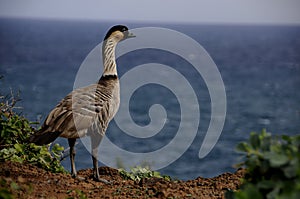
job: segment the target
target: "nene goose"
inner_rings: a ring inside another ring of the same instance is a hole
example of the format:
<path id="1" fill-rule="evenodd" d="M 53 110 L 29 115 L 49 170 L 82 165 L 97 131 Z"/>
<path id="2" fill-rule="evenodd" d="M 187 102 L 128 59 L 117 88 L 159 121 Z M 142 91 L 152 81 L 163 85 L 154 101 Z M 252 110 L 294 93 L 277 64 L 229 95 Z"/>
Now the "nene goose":
<path id="1" fill-rule="evenodd" d="M 96 181 L 108 182 L 99 177 L 97 154 L 100 142 L 105 133 L 109 123 L 116 113 L 119 107 L 120 98 L 119 93 L 119 82 L 117 72 L 115 57 L 115 50 L 117 43 L 128 38 L 134 37 L 134 35 L 128 31 L 127 26 L 118 25 L 111 28 L 105 36 L 102 48 L 104 69 L 101 77 L 97 84 L 93 84 L 82 88 L 77 89 L 68 94 L 49 114 L 43 124 L 40 130 L 35 133 L 30 137 L 29 141 L 38 145 L 43 145 L 51 143 L 58 137 L 63 137 L 68 139 L 68 143 L 70 147 L 70 151 L 71 173 L 72 177 L 77 177 L 77 174 L 74 161 L 75 153 L 74 147 L 75 145 L 76 139 L 85 136 L 90 136 L 91 138 L 93 169 L 93 175 Z"/>

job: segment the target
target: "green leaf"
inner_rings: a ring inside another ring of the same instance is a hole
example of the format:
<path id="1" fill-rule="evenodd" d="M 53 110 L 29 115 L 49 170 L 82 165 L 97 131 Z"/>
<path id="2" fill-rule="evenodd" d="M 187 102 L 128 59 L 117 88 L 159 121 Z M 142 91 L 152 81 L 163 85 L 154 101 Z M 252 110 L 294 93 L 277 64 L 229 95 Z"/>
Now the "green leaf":
<path id="1" fill-rule="evenodd" d="M 14 148 L 19 152 L 23 152 L 23 149 L 21 144 L 14 144 Z"/>
<path id="2" fill-rule="evenodd" d="M 260 146 L 260 142 L 259 135 L 258 134 L 253 132 L 252 134 L 251 132 L 250 138 L 250 142 L 251 146 L 255 149 L 258 149 Z"/>
<path id="3" fill-rule="evenodd" d="M 155 171 L 153 173 L 153 177 L 161 178 L 161 174 L 159 172 Z"/>
<path id="4" fill-rule="evenodd" d="M 278 196 L 281 188 L 281 184 L 280 183 L 276 183 L 276 184 L 272 190 L 273 191 L 271 191 L 268 193 L 266 198 L 269 199 L 277 198 L 275 197 Z"/>
<path id="5" fill-rule="evenodd" d="M 243 143 L 239 143 L 236 148 L 237 148 L 238 151 L 243 152 L 249 152 L 251 148 L 246 142 L 241 142 Z"/>
<path id="6" fill-rule="evenodd" d="M 300 136 L 279 136 L 273 137 L 264 130 L 259 134 L 251 133 L 248 143 L 249 143 L 250 147 L 249 149 L 247 143 L 241 143 L 237 145 L 237 149 L 247 153 L 243 156 L 245 160 L 243 165 L 246 166 L 247 173 L 240 190 L 233 193 L 235 199 L 266 198 L 275 198 L 279 199 L 292 198 L 299 198 L 300 196 L 300 141 Z"/>
<path id="7" fill-rule="evenodd" d="M 265 180 L 261 181 L 257 183 L 257 187 L 260 189 L 269 189 L 273 188 L 276 184 L 276 182 L 269 180 Z"/>
<path id="8" fill-rule="evenodd" d="M 291 142 L 291 140 L 292 140 L 290 136 L 286 135 L 282 135 L 282 139 L 286 141 Z"/>
<path id="9" fill-rule="evenodd" d="M 286 177 L 288 178 L 292 178 L 296 177 L 299 169 L 299 160 L 295 159 L 291 161 L 290 160 L 290 164 L 284 168 L 283 167 L 283 171 Z"/>
<path id="10" fill-rule="evenodd" d="M 263 199 L 263 197 L 261 193 L 259 191 L 254 185 L 250 184 L 246 185 L 248 186 L 245 186 L 243 190 L 241 191 L 236 192 L 235 195 L 236 197 L 234 198 L 243 199 Z"/>
<path id="11" fill-rule="evenodd" d="M 0 198 L 7 199 L 13 199 L 14 197 L 12 193 L 8 190 L 3 188 L 0 188 Z"/>
<path id="12" fill-rule="evenodd" d="M 20 188 L 20 187 L 17 183 L 13 182 L 12 181 L 10 185 L 13 190 L 19 190 Z"/>
<path id="13" fill-rule="evenodd" d="M 269 157 L 270 165 L 273 167 L 277 168 L 282 166 L 288 163 L 289 159 L 286 155 L 282 154 L 280 154 L 270 153 Z"/>

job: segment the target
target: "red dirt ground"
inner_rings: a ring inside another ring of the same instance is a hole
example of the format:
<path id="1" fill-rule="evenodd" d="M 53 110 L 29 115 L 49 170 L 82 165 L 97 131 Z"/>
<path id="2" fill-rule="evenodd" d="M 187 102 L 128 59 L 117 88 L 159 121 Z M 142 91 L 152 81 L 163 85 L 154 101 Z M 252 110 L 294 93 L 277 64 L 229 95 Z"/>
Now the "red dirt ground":
<path id="1" fill-rule="evenodd" d="M 0 162 L 0 190 L 6 189 L 14 194 L 15 198 L 62 198 L 121 198 L 176 198 L 203 198 L 207 199 L 224 198 L 224 193 L 228 190 L 234 190 L 238 189 L 241 183 L 241 179 L 244 175 L 244 170 L 239 170 L 234 173 L 225 173 L 219 176 L 212 178 L 205 178 L 199 177 L 195 179 L 186 181 L 169 181 L 158 178 L 144 179 L 139 182 L 128 180 L 124 180 L 116 169 L 105 167 L 99 167 L 101 177 L 114 183 L 110 185 L 92 180 L 92 170 L 88 169 L 79 171 L 78 175 L 87 179 L 85 180 L 74 179 L 68 174 L 55 174 L 28 164 L 23 164 L 11 162 Z"/>

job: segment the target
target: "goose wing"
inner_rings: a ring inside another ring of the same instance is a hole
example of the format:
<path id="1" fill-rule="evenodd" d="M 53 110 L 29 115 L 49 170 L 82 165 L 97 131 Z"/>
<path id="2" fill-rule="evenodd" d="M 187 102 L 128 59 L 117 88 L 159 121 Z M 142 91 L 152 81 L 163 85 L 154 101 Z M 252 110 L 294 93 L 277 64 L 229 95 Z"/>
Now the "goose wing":
<path id="1" fill-rule="evenodd" d="M 112 102 L 114 98 L 114 85 L 107 83 L 100 83 L 98 84 L 93 84 L 89 86 L 77 89 L 68 94 L 49 114 L 46 119 L 41 129 L 33 135 L 30 139 L 30 141 L 39 144 L 45 144 L 49 143 L 53 141 L 59 136 L 69 138 L 76 138 L 81 137 L 87 134 L 90 127 L 97 121 L 98 130 L 101 130 L 102 135 L 105 131 L 109 122 L 113 116 L 111 109 L 112 109 Z"/>

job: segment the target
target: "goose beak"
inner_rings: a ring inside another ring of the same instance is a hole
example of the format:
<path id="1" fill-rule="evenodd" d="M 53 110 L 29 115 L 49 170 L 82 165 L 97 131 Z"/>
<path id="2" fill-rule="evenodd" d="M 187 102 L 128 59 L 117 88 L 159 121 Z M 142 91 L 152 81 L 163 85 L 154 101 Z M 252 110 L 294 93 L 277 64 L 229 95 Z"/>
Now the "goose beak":
<path id="1" fill-rule="evenodd" d="M 127 38 L 125 39 L 132 38 L 136 37 L 133 33 L 129 32 L 128 33 Z"/>

